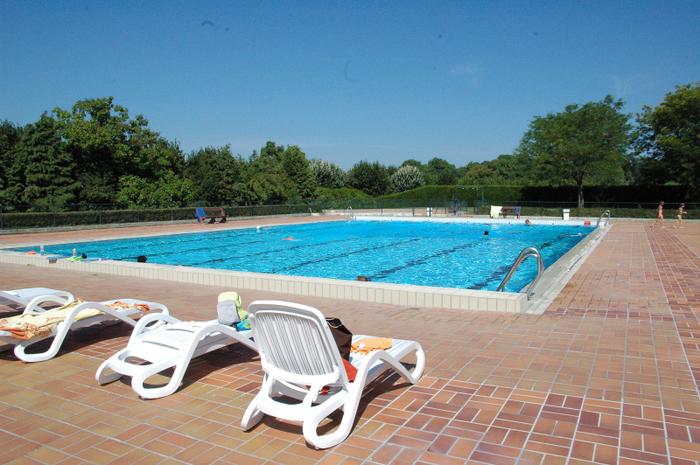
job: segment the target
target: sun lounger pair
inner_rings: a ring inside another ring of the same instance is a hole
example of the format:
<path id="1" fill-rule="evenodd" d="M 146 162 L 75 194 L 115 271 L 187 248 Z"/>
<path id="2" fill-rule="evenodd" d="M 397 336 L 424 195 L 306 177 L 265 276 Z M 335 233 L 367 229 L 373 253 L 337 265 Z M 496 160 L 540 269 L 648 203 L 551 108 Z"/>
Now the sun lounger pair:
<path id="1" fill-rule="evenodd" d="M 262 387 L 247 409 L 241 424 L 247 430 L 255 426 L 266 414 L 286 420 L 303 422 L 303 433 L 306 441 L 318 448 L 331 447 L 343 441 L 351 431 L 361 396 L 365 387 L 388 369 L 394 370 L 409 383 L 416 383 L 424 370 L 425 356 L 418 342 L 392 339 L 390 349 L 351 354 L 351 363 L 358 370 L 354 382 L 349 382 L 338 348 L 322 313 L 317 309 L 299 304 L 277 301 L 256 301 L 248 307 L 253 330 L 238 331 L 215 320 L 207 322 L 184 322 L 167 315 L 150 315 L 143 318 L 136 326 L 127 346 L 104 362 L 95 375 L 100 385 L 114 381 L 123 376 L 130 376 L 132 389 L 143 398 L 152 399 L 170 395 L 178 389 L 191 359 L 237 341 L 259 352 L 263 369 L 265 373 Z M 330 434 L 318 435 L 317 430 L 319 423 L 337 409 L 342 409 L 343 415 L 340 426 Z M 162 386 L 148 387 L 146 383 L 149 377 L 173 368 L 170 381 Z M 415 353 L 415 366 L 410 372 L 399 360 Z M 277 399 L 280 395 L 298 399 L 300 403 L 291 405 Z M 164 324 L 149 331 L 148 324 L 157 321 Z M 353 343 L 357 344 L 369 336 L 354 336 Z"/>

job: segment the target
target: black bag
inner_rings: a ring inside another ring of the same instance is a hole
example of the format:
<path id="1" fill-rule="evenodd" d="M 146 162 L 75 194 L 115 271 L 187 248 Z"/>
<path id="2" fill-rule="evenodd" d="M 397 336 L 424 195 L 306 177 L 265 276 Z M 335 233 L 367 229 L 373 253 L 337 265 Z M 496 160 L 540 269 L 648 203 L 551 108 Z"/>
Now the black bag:
<path id="1" fill-rule="evenodd" d="M 326 317 L 326 320 L 332 335 L 339 349 L 341 357 L 349 361 L 350 361 L 350 355 L 352 343 L 352 334 L 343 324 L 339 318 L 331 317 Z"/>

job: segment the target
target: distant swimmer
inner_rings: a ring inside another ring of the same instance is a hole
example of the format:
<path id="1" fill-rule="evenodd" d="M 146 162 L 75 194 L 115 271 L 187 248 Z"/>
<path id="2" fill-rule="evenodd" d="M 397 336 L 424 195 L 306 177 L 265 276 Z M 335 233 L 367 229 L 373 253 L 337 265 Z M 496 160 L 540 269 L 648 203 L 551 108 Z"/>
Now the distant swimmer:
<path id="1" fill-rule="evenodd" d="M 369 278 L 363 275 L 358 275 L 356 279 L 358 281 L 369 282 L 370 280 Z"/>
<path id="2" fill-rule="evenodd" d="M 284 238 L 281 240 L 290 241 L 296 241 L 297 239 L 292 236 L 289 236 Z"/>
<path id="3" fill-rule="evenodd" d="M 145 255 L 141 255 L 137 257 L 137 262 L 142 263 L 146 263 L 147 261 L 147 257 Z"/>
<path id="4" fill-rule="evenodd" d="M 525 221 L 525 225 L 530 226 L 532 224 L 530 220 L 531 219 L 526 219 Z"/>
<path id="5" fill-rule="evenodd" d="M 483 233 L 484 236 L 488 236 L 489 235 L 489 231 L 487 230 L 486 229 Z"/>

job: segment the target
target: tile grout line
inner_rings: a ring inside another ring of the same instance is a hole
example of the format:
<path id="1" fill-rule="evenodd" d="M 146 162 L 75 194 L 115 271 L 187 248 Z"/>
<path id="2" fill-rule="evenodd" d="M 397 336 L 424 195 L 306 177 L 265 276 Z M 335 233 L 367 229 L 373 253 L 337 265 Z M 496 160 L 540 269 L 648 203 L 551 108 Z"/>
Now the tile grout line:
<path id="1" fill-rule="evenodd" d="M 576 421 L 574 434 L 571 439 L 571 445 L 569 449 L 569 453 L 566 459 L 566 465 L 570 465 L 572 460 L 579 460 L 572 457 L 573 449 L 576 441 L 576 437 L 579 431 L 578 426 L 579 426 L 586 401 L 588 392 L 588 386 L 590 385 L 594 370 L 595 364 L 598 358 L 597 354 L 592 363 L 586 383 L 587 388 L 582 396 L 582 403 L 578 413 L 578 416 Z M 600 346 L 600 342 L 602 338 L 602 330 L 598 336 L 596 344 L 596 354 L 598 353 Z M 597 447 L 597 443 L 591 443 L 593 446 L 591 461 L 594 461 L 595 457 L 595 452 Z M 583 317 L 581 320 L 582 324 L 586 319 L 590 320 L 592 319 Z"/>
<path id="2" fill-rule="evenodd" d="M 666 451 L 666 457 L 669 465 L 673 464 L 670 449 L 668 442 L 669 437 L 667 429 L 664 401 L 664 391 L 661 386 L 661 374 L 659 368 L 659 359 L 657 356 L 655 333 L 656 335 L 656 328 L 652 320 L 650 326 L 654 348 L 655 367 L 657 376 L 657 385 L 659 390 L 661 418 L 664 436 L 663 438 Z M 673 325 L 680 344 L 682 345 L 675 321 L 675 317 L 671 308 L 670 303 L 663 284 L 663 279 L 659 270 L 654 251 L 649 236 L 648 231 L 645 230 L 646 241 L 652 254 L 655 271 L 661 282 L 661 289 L 664 293 L 664 295 L 669 303 L 669 311 L 673 319 Z M 642 419 L 644 416 L 644 405 L 640 406 L 642 413 Z M 644 436 L 642 436 L 642 448 L 645 449 L 644 442 L 645 444 Z"/>
<path id="3" fill-rule="evenodd" d="M 697 383 L 688 355 L 686 347 L 683 343 L 683 339 L 680 333 L 679 326 L 676 316 L 676 312 L 673 310 L 671 300 L 669 299 L 664 279 L 668 274 L 659 273 L 664 294 L 668 303 L 676 331 L 678 339 L 681 343 L 683 350 L 685 361 L 698 396 L 700 396 L 700 388 Z M 670 261 L 666 259 L 666 255 L 659 249 L 658 253 L 654 251 L 654 247 L 652 247 L 652 252 L 658 267 L 658 260 L 663 259 L 668 265 L 670 268 Z M 675 272 L 672 279 L 678 288 L 682 289 L 679 282 L 675 277 Z M 696 321 L 700 326 L 700 323 L 692 311 L 690 312 Z M 652 242 L 658 248 L 657 240 Z"/>

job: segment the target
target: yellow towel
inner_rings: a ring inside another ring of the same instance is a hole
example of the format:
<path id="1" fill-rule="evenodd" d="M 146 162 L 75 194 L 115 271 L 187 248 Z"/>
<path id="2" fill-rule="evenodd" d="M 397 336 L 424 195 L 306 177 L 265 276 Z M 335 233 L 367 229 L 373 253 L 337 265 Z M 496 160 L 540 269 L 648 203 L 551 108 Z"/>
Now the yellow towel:
<path id="1" fill-rule="evenodd" d="M 71 311 L 78 305 L 83 302 L 79 300 L 77 300 L 68 305 L 41 313 L 16 315 L 11 317 L 0 319 L 0 331 L 6 331 L 12 334 L 15 338 L 26 340 L 38 337 L 45 337 L 51 334 L 57 325 L 66 319 Z M 115 309 L 134 308 L 146 313 L 150 308 L 145 304 L 138 304 L 134 305 L 119 301 L 107 305 Z M 103 313 L 97 309 L 86 308 L 78 313 L 75 318 L 75 321 L 86 319 Z"/>
<path id="2" fill-rule="evenodd" d="M 388 338 L 372 337 L 368 338 L 364 338 L 352 344 L 351 352 L 362 354 L 366 354 L 375 350 L 386 350 L 391 348 L 393 343 L 392 339 Z"/>

